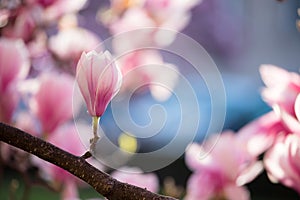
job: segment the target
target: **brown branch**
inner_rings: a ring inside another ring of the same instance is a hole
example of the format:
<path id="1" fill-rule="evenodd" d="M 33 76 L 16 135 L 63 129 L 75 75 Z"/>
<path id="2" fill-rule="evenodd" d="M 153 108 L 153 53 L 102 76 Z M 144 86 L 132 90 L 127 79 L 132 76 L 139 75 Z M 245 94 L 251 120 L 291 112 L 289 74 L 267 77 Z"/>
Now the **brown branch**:
<path id="1" fill-rule="evenodd" d="M 79 157 L 71 154 L 47 142 L 42 140 L 16 128 L 10 126 L 0 122 L 0 140 L 11 145 L 33 154 L 42 159 L 58 166 L 64 169 L 92 186 L 95 190 L 108 199 L 113 200 L 176 200 L 173 198 L 159 195 L 138 187 L 124 183 L 118 181 L 107 174 L 99 170 L 91 165 L 86 161 L 84 157 Z"/>

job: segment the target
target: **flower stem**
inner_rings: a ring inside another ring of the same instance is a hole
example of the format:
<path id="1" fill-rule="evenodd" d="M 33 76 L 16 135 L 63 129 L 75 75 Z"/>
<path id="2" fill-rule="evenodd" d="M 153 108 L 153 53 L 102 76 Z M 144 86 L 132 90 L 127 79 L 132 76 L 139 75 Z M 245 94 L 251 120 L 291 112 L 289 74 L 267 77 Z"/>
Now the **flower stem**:
<path id="1" fill-rule="evenodd" d="M 93 133 L 93 137 L 94 138 L 90 139 L 90 151 L 93 153 L 95 153 L 96 148 L 96 144 L 99 139 L 99 137 L 97 133 L 98 131 L 98 126 L 100 118 L 101 117 L 93 116 L 92 121 Z"/>

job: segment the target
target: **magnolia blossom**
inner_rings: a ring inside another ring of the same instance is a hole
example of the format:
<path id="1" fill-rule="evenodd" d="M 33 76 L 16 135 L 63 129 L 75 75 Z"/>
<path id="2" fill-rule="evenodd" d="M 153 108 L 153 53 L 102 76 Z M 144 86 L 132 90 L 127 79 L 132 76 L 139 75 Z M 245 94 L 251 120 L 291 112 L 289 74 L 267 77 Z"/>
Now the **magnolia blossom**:
<path id="1" fill-rule="evenodd" d="M 246 147 L 251 154 L 255 156 L 258 156 L 268 150 L 274 143 L 278 135 L 282 134 L 286 135 L 290 133 L 290 130 L 286 128 L 285 124 L 283 123 L 281 119 L 275 112 L 272 111 L 268 113 L 251 122 L 239 130 L 237 134 L 239 138 L 245 142 Z"/>
<path id="2" fill-rule="evenodd" d="M 300 138 L 299 134 L 291 134 L 286 136 L 281 135 L 281 136 L 277 138 L 276 142 L 273 147 L 273 148 L 268 151 L 264 158 L 265 166 L 271 181 L 275 182 L 279 182 L 283 184 L 288 187 L 295 189 L 300 195 Z"/>
<path id="3" fill-rule="evenodd" d="M 87 108 L 90 115 L 99 117 L 103 114 L 112 98 L 116 95 L 119 90 L 121 86 L 122 80 L 122 75 L 118 67 L 108 51 L 97 53 L 96 51 L 92 51 L 87 53 L 83 52 L 77 66 L 77 80 L 80 90 L 87 105 Z"/>
<path id="4" fill-rule="evenodd" d="M 300 88 L 300 77 L 298 74 L 290 72 L 275 66 L 269 65 L 263 65 L 260 69 L 262 78 L 267 87 L 262 90 L 262 95 L 264 99 L 274 110 L 255 120 L 247 125 L 239 131 L 239 135 L 243 140 L 247 141 L 248 147 L 251 152 L 255 151 L 257 155 L 262 153 L 274 144 L 278 136 L 285 135 L 292 133 L 300 133 L 299 112 L 300 96 L 299 98 Z"/>
<path id="5" fill-rule="evenodd" d="M 72 118 L 73 114 L 72 103 L 72 98 L 74 81 L 72 77 L 65 74 L 50 73 L 41 76 L 38 81 L 39 81 L 38 89 L 33 96 L 30 102 L 30 107 L 39 120 L 41 124 L 41 126 L 43 133 L 51 133 L 60 125 L 68 120 Z"/>
<path id="6" fill-rule="evenodd" d="M 262 91 L 262 96 L 267 103 L 272 107 L 277 106 L 281 108 L 284 111 L 293 115 L 294 115 L 294 106 L 295 100 L 297 96 L 300 92 L 300 77 L 298 73 L 289 72 L 284 69 L 271 65 L 263 65 L 260 67 L 260 71 L 262 79 L 267 86 Z"/>
<path id="7" fill-rule="evenodd" d="M 266 153 L 264 157 L 264 161 L 267 172 L 269 177 L 271 181 L 275 182 L 279 182 L 283 184 L 296 190 L 300 195 L 300 186 L 299 188 L 300 180 L 300 167 L 299 163 L 300 155 L 300 118 L 300 94 L 297 95 L 294 105 L 294 109 L 295 117 L 287 113 L 283 112 L 281 114 L 281 120 L 285 127 L 278 132 L 274 142 L 272 146 Z"/>
<path id="8" fill-rule="evenodd" d="M 111 175 L 119 181 L 134 185 L 140 187 L 145 188 L 150 191 L 153 192 L 158 192 L 159 188 L 159 181 L 157 176 L 153 173 L 143 173 L 143 171 L 141 169 L 133 167 L 123 167 L 118 170 L 113 172 Z"/>
<path id="9" fill-rule="evenodd" d="M 273 111 L 270 112 L 255 120 L 247 125 L 239 131 L 239 135 L 243 140 L 247 141 L 247 144 L 249 151 L 257 155 L 262 153 L 272 147 L 276 142 L 278 137 L 285 136 L 292 133 L 300 133 L 299 113 L 300 101 L 299 92 L 300 94 L 300 77 L 299 75 L 271 65 L 263 65 L 260 69 L 262 78 L 267 87 L 262 90 L 262 96 L 267 103 L 273 107 Z"/>
<path id="10" fill-rule="evenodd" d="M 9 123 L 11 120 L 13 113 L 17 106 L 20 98 L 20 94 L 18 92 L 17 88 L 17 84 L 26 77 L 29 71 L 30 65 L 28 52 L 22 40 L 15 40 L 11 39 L 1 38 L 0 41 L 0 121 L 3 121 Z"/>
<path id="11" fill-rule="evenodd" d="M 211 199 L 221 197 L 231 199 L 249 199 L 249 195 L 246 189 L 242 185 L 251 181 L 262 171 L 262 164 L 253 156 L 248 152 L 242 140 L 240 140 L 233 132 L 225 132 L 220 135 L 220 139 L 217 135 L 212 137 L 201 145 L 195 143 L 190 145 L 186 152 L 186 163 L 194 172 L 188 181 L 187 190 L 187 195 L 185 199 Z"/>
<path id="12" fill-rule="evenodd" d="M 267 103 L 268 103 L 273 107 L 273 111 L 264 115 L 263 116 L 247 125 L 239 131 L 239 138 L 244 141 L 249 151 L 254 155 L 258 155 L 266 151 L 263 161 L 267 171 L 268 175 L 273 182 L 280 182 L 289 187 L 293 188 L 300 193 L 300 189 L 299 185 L 300 181 L 299 166 L 299 147 L 300 141 L 299 137 L 300 131 L 300 76 L 295 73 L 290 73 L 283 69 L 269 65 L 265 65 L 261 67 L 261 75 L 267 87 L 262 91 L 262 95 Z"/>
<path id="13" fill-rule="evenodd" d="M 296 73 L 286 71 L 286 70 L 270 65 L 263 65 L 261 68 L 261 75 L 267 87 L 262 91 L 262 95 L 267 103 L 268 103 L 272 106 L 274 111 L 280 118 L 282 122 L 291 132 L 296 133 L 300 133 L 299 113 L 299 109 L 300 79 L 300 75 Z"/>

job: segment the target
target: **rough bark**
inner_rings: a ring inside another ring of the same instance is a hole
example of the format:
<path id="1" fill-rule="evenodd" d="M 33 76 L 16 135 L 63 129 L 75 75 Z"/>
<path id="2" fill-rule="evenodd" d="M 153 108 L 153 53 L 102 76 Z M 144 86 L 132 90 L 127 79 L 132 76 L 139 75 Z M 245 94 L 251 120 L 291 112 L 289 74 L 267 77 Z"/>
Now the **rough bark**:
<path id="1" fill-rule="evenodd" d="M 84 181 L 90 185 L 98 192 L 102 195 L 111 200 L 176 200 L 171 197 L 163 196 L 153 193 L 145 189 L 141 188 L 125 183 L 120 182 L 89 164 L 85 159 L 85 156 L 80 157 L 69 153 L 39 138 L 33 136 L 23 131 L 16 128 L 0 122 L 0 140 L 11 145 L 21 149 L 62 168 Z"/>

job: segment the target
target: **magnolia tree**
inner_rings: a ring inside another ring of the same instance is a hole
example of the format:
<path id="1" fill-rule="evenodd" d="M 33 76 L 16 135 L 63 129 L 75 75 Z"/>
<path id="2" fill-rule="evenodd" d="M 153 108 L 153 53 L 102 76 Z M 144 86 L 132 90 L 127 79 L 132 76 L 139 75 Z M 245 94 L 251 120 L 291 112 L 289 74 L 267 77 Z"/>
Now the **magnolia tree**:
<path id="1" fill-rule="evenodd" d="M 155 163 L 145 163 L 147 168 L 126 166 L 127 162 L 139 151 L 139 137 L 142 133 L 135 134 L 123 133 L 118 139 L 118 150 L 110 151 L 99 121 L 114 97 L 118 100 L 110 107 L 118 118 L 127 104 L 117 107 L 117 101 L 123 103 L 135 93 L 145 94 L 148 90 L 156 102 L 166 102 L 174 93 L 182 98 L 181 93 L 176 90 L 178 83 L 187 91 L 192 87 L 184 82 L 185 76 L 174 63 L 168 63 L 163 55 L 162 49 L 187 59 L 193 66 L 213 64 L 207 53 L 198 52 L 191 40 L 179 33 L 189 22 L 191 15 L 190 11 L 201 0 L 153 0 L 134 1 L 124 0 L 111 0 L 109 6 L 98 11 L 97 18 L 112 36 L 108 40 L 102 41 L 101 36 L 79 26 L 80 19 L 77 14 L 87 4 L 86 0 L 73 1 L 69 0 L 28 0 L 24 1 L 2 1 L 0 13 L 0 146 L 0 167 L 10 167 L 21 174 L 25 185 L 22 199 L 29 199 L 31 186 L 39 184 L 60 194 L 62 199 L 80 199 L 78 189 L 88 184 L 100 193 L 93 199 L 168 199 L 183 198 L 187 200 L 205 199 L 209 200 L 214 199 L 244 200 L 250 199 L 250 193 L 244 185 L 252 181 L 265 169 L 271 181 L 280 183 L 300 192 L 300 75 L 271 65 L 264 65 L 260 67 L 261 76 L 266 86 L 262 91 L 262 97 L 273 110 L 236 131 L 217 131 L 217 133 L 208 135 L 199 143 L 184 139 L 178 134 L 179 142 L 174 144 L 180 151 L 179 156 L 185 153 L 185 162 L 193 173 L 188 180 L 185 192 L 169 180 L 173 189 L 163 188 L 161 196 L 158 176 L 153 171 L 169 164 L 174 160 Z M 220 79 L 219 71 L 212 66 L 210 69 L 194 67 L 203 78 L 212 92 L 212 98 L 222 100 L 222 90 L 217 91 L 218 95 L 214 94 Z M 11 185 L 11 199 L 15 198 L 15 184 Z M 36 174 L 28 173 L 33 167 L 38 169 Z M 186 117 L 182 102 L 182 121 Z M 193 96 L 187 96 L 189 104 L 193 102 Z M 191 111 L 198 114 L 197 104 Z M 189 127 L 193 127 L 193 120 L 189 119 Z M 218 112 L 226 111 L 217 105 Z M 127 115 L 121 115 L 124 119 Z"/>

